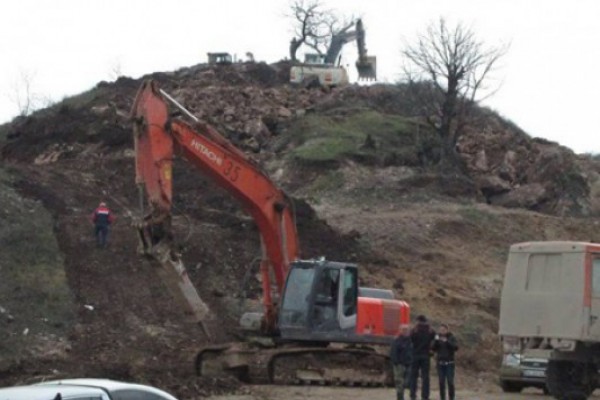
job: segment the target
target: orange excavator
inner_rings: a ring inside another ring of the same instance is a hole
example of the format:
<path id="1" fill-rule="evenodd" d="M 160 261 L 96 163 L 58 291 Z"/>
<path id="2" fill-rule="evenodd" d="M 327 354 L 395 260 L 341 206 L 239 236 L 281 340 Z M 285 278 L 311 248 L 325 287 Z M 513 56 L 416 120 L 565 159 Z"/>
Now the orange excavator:
<path id="1" fill-rule="evenodd" d="M 205 175 L 238 199 L 245 211 L 251 215 L 259 229 L 262 249 L 261 271 L 263 313 L 245 313 L 240 320 L 244 331 L 260 332 L 260 340 L 212 345 L 200 350 L 196 358 L 196 371 L 203 376 L 230 373 L 250 382 L 333 382 L 368 385 L 385 383 L 390 377 L 386 364 L 387 350 L 380 346 L 389 344 L 399 330 L 400 325 L 410 323 L 410 308 L 407 303 L 395 299 L 391 290 L 361 288 L 358 284 L 358 269 L 355 264 L 318 259 L 304 260 L 299 258 L 300 251 L 292 199 L 276 186 L 260 167 L 208 124 L 199 120 L 150 79 L 140 87 L 132 109 L 136 162 L 136 182 L 149 208 L 137 225 L 141 252 L 159 264 L 163 279 L 199 324 L 209 333 L 204 322 L 214 317 L 206 303 L 201 299 L 187 275 L 180 256 L 175 250 L 171 224 L 172 190 L 172 164 L 175 150 Z M 188 123 L 170 113 L 169 103 L 192 120 Z"/>

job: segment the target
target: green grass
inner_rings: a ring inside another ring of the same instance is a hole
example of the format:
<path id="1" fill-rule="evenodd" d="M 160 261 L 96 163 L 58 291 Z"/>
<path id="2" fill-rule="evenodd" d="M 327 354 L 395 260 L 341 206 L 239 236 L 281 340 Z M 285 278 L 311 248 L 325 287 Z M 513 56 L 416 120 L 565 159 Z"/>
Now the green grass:
<path id="1" fill-rule="evenodd" d="M 0 228 L 0 297 L 0 304 L 15 320 L 9 324 L 0 324 L 0 336 L 5 338 L 0 343 L 0 357 L 20 357 L 30 344 L 35 336 L 52 334 L 65 334 L 60 330 L 65 328 L 74 317 L 73 310 L 73 301 L 66 277 L 63 258 L 53 231 L 54 219 L 41 203 L 22 197 L 12 186 L 13 176 L 4 169 L 0 169 L 0 217 L 2 221 Z M 25 328 L 31 333 L 27 336 L 21 335 Z"/>
<path id="2" fill-rule="evenodd" d="M 309 115 L 297 121 L 287 133 L 289 141 L 295 145 L 290 155 L 297 160 L 307 162 L 336 162 L 348 157 L 360 162 L 382 164 L 408 164 L 415 163 L 422 137 L 426 136 L 427 141 L 431 140 L 431 133 L 429 129 L 418 125 L 410 119 L 395 115 L 388 115 L 369 110 L 359 110 L 348 115 L 342 116 Z M 375 143 L 375 148 L 364 147 L 369 136 Z"/>
<path id="3" fill-rule="evenodd" d="M 299 159 L 310 161 L 321 161 L 336 160 L 345 155 L 352 153 L 358 145 L 355 139 L 350 137 L 321 137 L 319 138 L 310 138 L 294 151 L 294 156 Z"/>
<path id="4" fill-rule="evenodd" d="M 494 224 L 498 222 L 498 216 L 492 213 L 488 212 L 471 205 L 465 207 L 458 210 L 458 213 L 463 219 L 476 225 L 486 226 L 489 224 Z"/>
<path id="5" fill-rule="evenodd" d="M 309 192 L 316 193 L 338 189 L 342 187 L 344 183 L 344 177 L 341 172 L 336 170 L 332 170 L 319 176 L 309 185 L 308 190 Z"/>

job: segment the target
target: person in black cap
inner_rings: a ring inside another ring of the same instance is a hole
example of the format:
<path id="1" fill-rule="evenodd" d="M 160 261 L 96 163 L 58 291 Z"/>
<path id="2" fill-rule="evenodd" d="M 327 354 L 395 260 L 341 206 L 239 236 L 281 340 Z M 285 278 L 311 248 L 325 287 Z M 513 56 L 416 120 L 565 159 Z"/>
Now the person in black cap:
<path id="1" fill-rule="evenodd" d="M 420 373 L 422 382 L 421 389 L 421 400 L 429 400 L 430 390 L 430 382 L 429 378 L 430 370 L 430 357 L 432 348 L 432 344 L 435 338 L 435 332 L 431 327 L 424 315 L 419 315 L 416 323 L 411 333 L 411 338 L 413 345 L 413 360 L 411 368 L 410 383 L 410 396 L 411 400 L 416 400 L 417 384 Z"/>
<path id="2" fill-rule="evenodd" d="M 439 380 L 440 400 L 446 400 L 446 384 L 447 382 L 448 390 L 449 400 L 455 400 L 455 394 L 454 377 L 455 373 L 454 354 L 458 349 L 457 340 L 450 331 L 447 324 L 441 324 L 439 328 L 439 335 L 437 335 L 433 344 L 432 349 L 437 355 L 437 368 Z"/>

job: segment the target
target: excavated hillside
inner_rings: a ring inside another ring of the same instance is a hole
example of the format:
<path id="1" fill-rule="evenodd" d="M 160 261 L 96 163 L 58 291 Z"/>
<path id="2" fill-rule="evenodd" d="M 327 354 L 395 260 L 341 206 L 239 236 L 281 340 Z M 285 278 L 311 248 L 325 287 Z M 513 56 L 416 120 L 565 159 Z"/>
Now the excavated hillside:
<path id="1" fill-rule="evenodd" d="M 501 350 L 496 336 L 500 286 L 508 245 L 518 241 L 555 239 L 596 240 L 600 167 L 592 157 L 579 156 L 556 144 L 533 138 L 489 110 L 481 109 L 457 148 L 467 167 L 465 174 L 442 174 L 437 168 L 439 142 L 407 100 L 403 86 L 352 86 L 326 91 L 288 86 L 285 64 L 249 63 L 215 67 L 200 65 L 172 72 L 151 74 L 163 88 L 198 116 L 214 124 L 223 134 L 258 161 L 282 187 L 295 197 L 303 257 L 321 256 L 360 263 L 361 284 L 394 289 L 397 295 L 411 303 L 414 315 L 425 312 L 435 322 L 448 321 L 463 344 L 459 361 L 470 375 L 492 381 Z M 2 262 L 0 270 L 0 335 L 11 339 L 0 343 L 0 385 L 63 376 L 97 376 L 146 382 L 163 387 L 189 400 L 214 392 L 240 389 L 234 380 L 216 381 L 195 378 L 192 368 L 194 350 L 208 341 L 200 329 L 188 323 L 148 263 L 136 254 L 136 235 L 130 224 L 140 211 L 134 173 L 130 109 L 141 80 L 122 78 L 112 83 L 101 82 L 93 89 L 0 127 L 3 139 L 0 196 Z M 258 306 L 260 294 L 257 266 L 259 243 L 257 228 L 234 200 L 181 159 L 174 168 L 176 237 L 193 281 L 219 319 L 210 324 L 220 340 L 235 339 L 237 319 L 243 310 Z M 107 250 L 95 248 L 89 215 L 101 199 L 107 201 L 117 217 Z"/>

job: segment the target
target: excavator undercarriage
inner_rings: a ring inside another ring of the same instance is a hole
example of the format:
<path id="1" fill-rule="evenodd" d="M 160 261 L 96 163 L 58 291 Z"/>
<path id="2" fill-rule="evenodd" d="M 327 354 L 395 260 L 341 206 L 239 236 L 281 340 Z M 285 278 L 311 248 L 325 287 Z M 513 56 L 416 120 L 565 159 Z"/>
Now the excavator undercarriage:
<path id="1" fill-rule="evenodd" d="M 391 365 L 385 352 L 387 348 L 360 348 L 329 345 L 328 347 L 303 345 L 295 343 L 268 348 L 254 347 L 247 343 L 236 343 L 206 347 L 197 354 L 195 365 L 198 376 L 220 377 L 226 374 L 234 376 L 243 382 L 257 384 L 316 385 L 360 386 L 367 387 L 388 386 L 393 384 Z"/>

